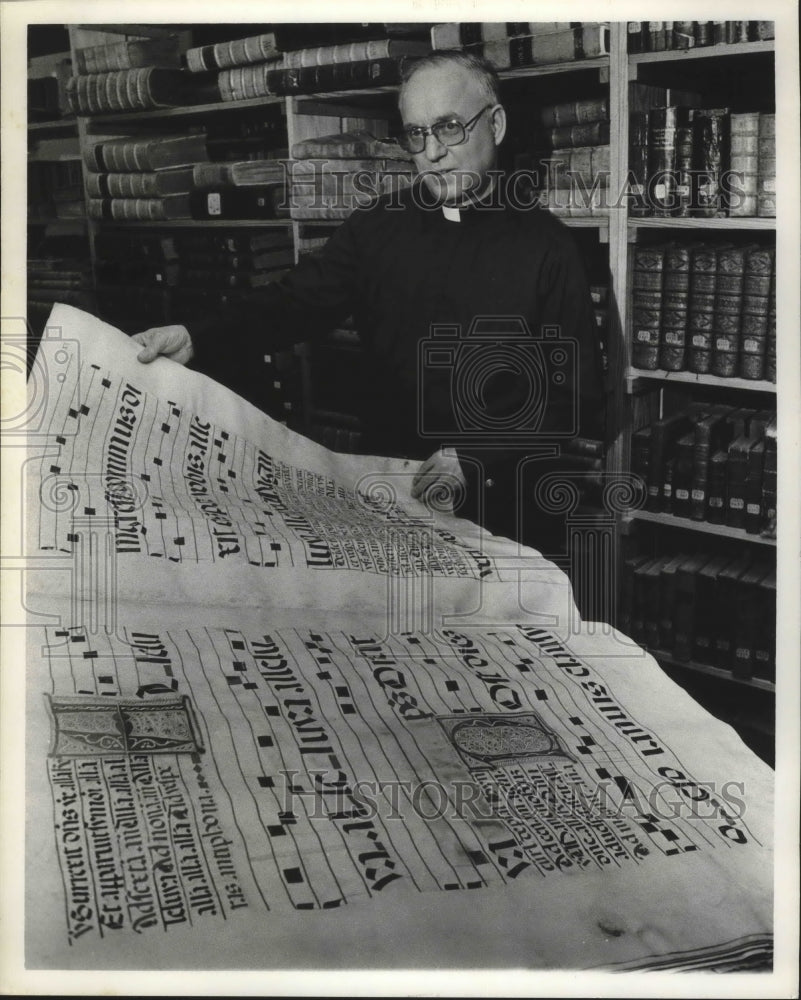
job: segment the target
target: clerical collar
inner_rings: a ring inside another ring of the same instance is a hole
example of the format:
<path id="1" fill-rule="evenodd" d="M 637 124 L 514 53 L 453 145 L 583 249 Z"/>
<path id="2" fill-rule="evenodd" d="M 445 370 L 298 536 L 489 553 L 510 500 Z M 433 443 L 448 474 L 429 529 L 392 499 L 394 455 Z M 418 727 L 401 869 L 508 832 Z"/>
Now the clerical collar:
<path id="1" fill-rule="evenodd" d="M 440 206 L 445 219 L 450 222 L 461 222 L 463 212 L 472 210 L 480 203 L 491 200 L 495 185 L 495 177 L 491 176 L 489 187 L 478 198 L 470 199 L 460 206 L 451 206 L 444 204 Z"/>

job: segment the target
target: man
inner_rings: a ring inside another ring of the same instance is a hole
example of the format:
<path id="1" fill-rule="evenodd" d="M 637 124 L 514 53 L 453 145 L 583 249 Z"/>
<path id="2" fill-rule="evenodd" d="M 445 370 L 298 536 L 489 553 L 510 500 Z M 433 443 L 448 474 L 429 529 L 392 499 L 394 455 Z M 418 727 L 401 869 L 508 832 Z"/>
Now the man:
<path id="1" fill-rule="evenodd" d="M 411 487 L 414 496 L 428 497 L 430 487 L 460 485 L 458 514 L 480 522 L 494 533 L 517 538 L 551 555 L 561 549 L 560 524 L 533 508 L 533 482 L 549 465 L 531 458 L 547 440 L 552 454 L 560 435 L 577 432 L 574 402 L 581 399 L 581 424 L 585 429 L 601 407 L 602 393 L 591 303 L 582 264 L 567 228 L 530 203 L 516 204 L 495 166 L 507 125 L 494 70 L 483 61 L 462 52 L 437 52 L 410 65 L 401 88 L 399 106 L 403 127 L 399 140 L 412 156 L 419 175 L 411 188 L 356 211 L 336 230 L 322 252 L 304 258 L 284 280 L 249 295 L 226 315 L 225 345 L 259 338 L 275 349 L 298 340 L 311 340 L 352 314 L 363 344 L 367 374 L 362 402 L 365 452 L 425 459 Z M 145 347 L 138 358 L 146 363 L 161 353 L 184 364 L 192 357 L 192 338 L 183 326 L 150 329 L 134 338 Z M 533 344 L 543 329 L 556 333 L 571 349 L 560 352 Z M 552 362 L 558 353 L 565 370 L 554 375 Z M 522 487 L 526 504 L 516 502 Z"/>

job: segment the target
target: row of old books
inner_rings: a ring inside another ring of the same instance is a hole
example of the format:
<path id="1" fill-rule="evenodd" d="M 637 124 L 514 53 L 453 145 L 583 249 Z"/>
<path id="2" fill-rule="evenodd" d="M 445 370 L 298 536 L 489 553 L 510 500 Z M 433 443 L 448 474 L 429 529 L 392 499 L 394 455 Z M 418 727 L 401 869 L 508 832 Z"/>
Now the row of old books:
<path id="1" fill-rule="evenodd" d="M 117 112 L 142 111 L 215 102 L 219 100 L 219 91 L 216 84 L 198 80 L 192 81 L 184 70 L 149 66 L 72 76 L 67 82 L 66 95 L 70 111 L 78 115 L 87 116 Z"/>
<path id="2" fill-rule="evenodd" d="M 634 196 L 630 209 L 631 215 L 671 217 L 775 216 L 776 172 L 775 141 L 775 114 L 769 113 L 733 114 L 726 108 L 693 108 L 681 106 L 668 106 L 631 114 L 630 165 Z"/>
<path id="3" fill-rule="evenodd" d="M 271 230 L 255 234 L 238 236 L 229 234 L 219 237 L 209 232 L 181 232 L 170 235 L 132 234 L 116 231 L 98 233 L 95 240 L 96 270 L 101 285 L 136 285 L 166 288 L 225 290 L 260 287 L 280 278 L 294 262 L 294 252 L 289 231 Z"/>
<path id="4" fill-rule="evenodd" d="M 91 266 L 86 258 L 29 257 L 27 263 L 27 296 L 29 308 L 38 308 L 50 310 L 55 302 L 64 302 L 85 308 L 92 299 L 92 291 L 93 287 Z"/>
<path id="5" fill-rule="evenodd" d="M 446 24 L 432 26 L 430 40 L 420 37 L 425 25 L 399 25 L 394 35 L 366 40 L 358 35 L 334 45 L 314 45 L 292 50 L 281 49 L 280 34 L 274 30 L 259 35 L 191 48 L 182 55 L 176 38 L 125 41 L 79 50 L 75 65 L 76 74 L 67 82 L 67 99 L 70 110 L 83 115 L 275 96 L 354 89 L 399 84 L 405 61 L 419 57 L 434 49 L 461 47 L 483 56 L 498 69 L 566 62 L 609 54 L 609 30 L 607 24 L 559 22 L 510 23 Z"/>
<path id="6" fill-rule="evenodd" d="M 621 630 L 652 650 L 666 652 L 678 661 L 704 664 L 729 672 L 738 679 L 758 678 L 775 683 L 776 643 L 776 569 L 765 560 L 747 555 L 717 555 L 710 552 L 680 553 L 652 558 L 642 554 L 625 559 L 621 595 Z"/>
<path id="7" fill-rule="evenodd" d="M 366 62 L 408 55 L 422 55 L 432 49 L 428 38 L 432 24 L 424 22 L 377 22 L 369 23 L 341 22 L 337 23 L 274 23 L 267 32 L 224 40 L 190 48 L 186 53 L 185 63 L 190 72 L 219 71 L 247 65 L 273 63 L 280 68 L 301 68 L 342 63 Z"/>
<path id="8" fill-rule="evenodd" d="M 523 174 L 518 183 L 528 177 L 537 196 L 537 204 L 558 216 L 579 216 L 603 214 L 608 210 L 608 191 L 610 163 L 608 98 L 604 97 L 591 97 L 540 107 L 535 125 L 526 142 L 529 150 L 514 155 L 514 168 Z"/>
<path id="9" fill-rule="evenodd" d="M 53 220 L 84 219 L 86 215 L 81 168 L 80 162 L 73 160 L 44 160 L 40 161 L 28 161 L 27 167 L 28 183 L 28 222 L 47 222 Z"/>
<path id="10" fill-rule="evenodd" d="M 45 76 L 29 77 L 27 81 L 27 113 L 29 122 L 38 122 L 58 120 L 70 112 L 66 94 L 67 83 L 71 75 L 71 65 L 69 59 L 57 60 L 49 75 Z"/>
<path id="11" fill-rule="evenodd" d="M 514 159 L 515 169 L 514 182 L 509 190 L 518 203 L 524 207 L 540 207 L 557 216 L 579 217 L 608 215 L 609 206 L 609 146 L 593 146 L 573 149 L 517 154 Z"/>
<path id="12" fill-rule="evenodd" d="M 630 149 L 631 215 L 639 216 L 682 217 L 776 216 L 775 114 L 771 113 L 732 113 L 726 108 L 696 108 L 672 105 L 633 112 L 630 117 Z"/>
<path id="13" fill-rule="evenodd" d="M 152 327 L 176 322 L 189 327 L 198 351 L 193 366 L 226 385 L 276 419 L 298 427 L 302 408 L 302 382 L 297 360 L 291 351 L 265 352 L 263 343 L 244 344 L 235 352 L 220 350 L 219 343 L 229 305 L 267 274 L 272 281 L 278 279 L 293 255 L 287 237 L 281 230 L 212 230 L 204 232 L 134 233 L 107 229 L 96 234 L 97 275 L 97 315 L 130 334 Z"/>
<path id="14" fill-rule="evenodd" d="M 751 216 L 776 217 L 776 157 L 775 114 L 763 112 L 752 113 L 734 114 L 730 115 L 730 145 L 729 168 L 730 174 L 728 214 L 733 217 L 746 217 Z"/>
<path id="15" fill-rule="evenodd" d="M 606 200 L 601 193 L 608 189 L 610 172 L 610 145 L 588 146 L 536 152 L 532 155 L 539 174 L 541 189 L 549 195 L 549 206 L 558 212 L 560 207 L 558 195 L 552 198 L 550 193 L 576 191 L 575 205 L 580 206 L 580 196 L 584 194 L 584 200 L 589 214 L 606 207 Z"/>
<path id="16" fill-rule="evenodd" d="M 389 159 L 338 159 L 299 159 L 289 164 L 288 206 L 291 218 L 301 220 L 330 219 L 345 219 L 357 208 L 366 208 L 379 196 L 393 194 L 410 185 L 414 175 L 412 170 L 400 161 Z"/>
<path id="17" fill-rule="evenodd" d="M 535 130 L 531 140 L 533 148 L 544 150 L 557 150 L 607 145 L 609 141 L 609 102 L 607 96 L 599 96 L 540 106 Z"/>
<path id="18" fill-rule="evenodd" d="M 400 83 L 404 67 L 408 62 L 431 52 L 426 25 L 397 25 L 394 32 L 385 36 L 364 38 L 357 31 L 352 34 L 346 30 L 340 37 L 345 40 L 332 44 L 314 44 L 292 49 L 279 49 L 280 39 L 274 34 L 274 52 L 264 60 L 244 60 L 227 68 L 220 68 L 217 82 L 222 101 L 233 101 L 252 98 L 392 86 Z M 188 59 L 189 69 L 208 67 L 209 59 Z M 221 65 L 216 54 L 211 63 Z"/>
<path id="19" fill-rule="evenodd" d="M 289 207 L 287 201 L 288 185 L 285 161 L 271 160 L 199 163 L 193 167 L 192 186 L 189 199 L 190 214 L 193 219 L 280 219 L 289 217 Z"/>
<path id="20" fill-rule="evenodd" d="M 244 290 L 277 280 L 291 263 L 293 256 L 288 234 L 282 230 L 242 231 L 213 230 L 166 233 L 133 233 L 109 229 L 96 234 L 95 245 L 98 302 L 103 318 L 130 332 L 153 326 L 222 314 L 227 304 Z"/>
<path id="21" fill-rule="evenodd" d="M 40 338 L 55 303 L 62 302 L 90 312 L 94 310 L 95 304 L 91 267 L 88 257 L 88 245 L 85 235 L 54 235 L 47 233 L 43 238 L 29 242 L 27 266 L 26 316 L 33 338 Z"/>
<path id="22" fill-rule="evenodd" d="M 578 491 L 581 505 L 601 507 L 601 497 L 605 479 L 605 442 L 599 438 L 587 436 L 577 436 L 562 443 L 559 454 L 552 459 L 553 467 L 566 475 L 566 479 L 574 485 Z"/>
<path id="23" fill-rule="evenodd" d="M 748 534 L 775 535 L 777 484 L 777 420 L 775 410 L 753 410 L 720 404 L 714 405 L 696 402 L 637 431 L 632 437 L 631 469 L 647 486 L 647 510 L 744 530 Z"/>
<path id="24" fill-rule="evenodd" d="M 272 151 L 261 147 L 259 137 L 254 151 L 264 158 L 239 160 L 209 160 L 211 146 L 228 157 L 238 149 L 237 138 L 213 143 L 202 132 L 171 136 L 145 136 L 110 139 L 86 147 L 84 157 L 88 172 L 86 176 L 87 207 L 90 218 L 124 221 L 191 219 L 271 219 L 288 217 L 289 210 L 286 198 L 286 167 L 284 161 L 268 157 Z"/>
<path id="25" fill-rule="evenodd" d="M 293 160 L 288 164 L 289 202 L 291 218 L 303 220 L 326 219 L 345 219 L 356 207 L 366 207 L 378 196 L 395 193 L 411 184 L 414 176 L 414 168 L 408 154 L 392 139 L 376 137 L 366 130 L 354 130 L 346 132 L 312 138 L 294 143 L 291 149 Z"/>
<path id="26" fill-rule="evenodd" d="M 190 166 L 197 163 L 281 159 L 288 157 L 288 148 L 281 144 L 286 135 L 275 119 L 255 120 L 237 118 L 236 122 L 227 122 L 225 128 L 215 128 L 211 121 L 201 129 L 174 134 L 168 133 L 148 133 L 87 143 L 84 147 L 83 157 L 87 170 L 97 172 L 131 172 L 160 170 L 169 167 Z"/>
<path id="27" fill-rule="evenodd" d="M 223 101 L 233 101 L 272 96 L 276 97 L 397 86 L 401 81 L 405 64 L 415 57 L 407 56 L 394 56 L 380 59 L 285 68 L 268 65 L 236 68 L 220 74 L 219 85 L 220 96 Z"/>
<path id="28" fill-rule="evenodd" d="M 59 231 L 63 227 L 46 227 L 40 230 L 34 229 L 28 231 L 27 265 L 28 275 L 26 302 L 26 317 L 30 333 L 29 350 L 29 371 L 36 345 L 44 330 L 55 302 L 65 302 L 90 312 L 95 310 L 96 302 L 93 292 L 87 235 L 83 227 L 72 231 Z"/>
<path id="29" fill-rule="evenodd" d="M 394 86 L 400 83 L 405 61 L 413 57 L 402 56 L 348 63 L 340 63 L 284 69 L 273 63 L 255 64 L 221 70 L 212 81 L 178 70 L 148 67 L 70 78 L 67 85 L 67 98 L 70 111 L 83 116 L 225 102 L 231 102 L 289 95 Z"/>
<path id="30" fill-rule="evenodd" d="M 409 39 L 427 39 L 431 23 L 278 23 L 270 26 L 270 30 L 257 34 L 245 34 L 233 24 L 210 27 L 204 32 L 220 39 L 181 51 L 178 36 L 168 32 L 159 37 L 135 38 L 79 48 L 76 52 L 76 72 L 82 75 L 149 66 L 164 68 L 186 68 L 193 72 L 213 71 L 280 58 L 285 52 L 320 52 L 319 61 L 323 61 L 328 49 L 350 45 L 365 45 L 390 39 L 399 44 Z M 375 58 L 374 47 L 362 55 L 350 54 L 350 58 Z"/>
<path id="31" fill-rule="evenodd" d="M 496 69 L 503 70 L 521 67 L 556 64 L 594 58 L 609 55 L 609 28 L 607 23 L 579 22 L 452 22 L 434 25 L 431 30 L 431 46 L 436 50 L 461 48 L 487 59 Z"/>
<path id="32" fill-rule="evenodd" d="M 762 244 L 698 243 L 675 242 L 635 247 L 633 254 L 632 291 L 632 366 L 646 370 L 683 371 L 776 382 L 776 284 L 774 247 Z"/>
<path id="33" fill-rule="evenodd" d="M 520 156 L 517 161 L 525 164 L 525 174 L 519 175 L 519 183 L 515 189 L 515 195 L 521 198 L 521 203 L 527 207 L 539 207 L 558 217 L 582 218 L 589 216 L 607 216 L 609 208 L 609 188 L 594 182 L 587 184 L 578 173 L 574 174 L 572 181 L 561 186 L 554 184 L 548 184 L 549 171 L 547 166 L 535 164 L 533 158 L 526 156 Z M 531 185 L 530 193 L 524 191 L 529 182 L 525 175 L 529 173 L 538 180 L 538 185 Z"/>
<path id="34" fill-rule="evenodd" d="M 87 210 L 89 218 L 101 221 L 126 222 L 191 220 L 275 220 L 289 217 L 286 187 L 282 178 L 281 182 L 256 187 L 231 184 L 227 186 L 217 185 L 208 190 L 196 186 L 189 192 L 155 194 L 151 196 L 135 196 L 119 197 L 102 195 L 87 198 Z M 189 171 L 189 183 L 192 183 L 193 172 Z M 108 175 L 112 182 L 116 175 Z"/>
<path id="35" fill-rule="evenodd" d="M 431 50 L 426 24 L 385 24 L 364 32 L 361 25 L 345 26 L 344 41 L 333 44 L 313 44 L 286 50 L 304 37 L 310 42 L 328 37 L 326 33 L 287 33 L 276 25 L 268 32 L 193 47 L 181 53 L 177 37 L 124 41 L 78 51 L 75 66 L 76 74 L 67 83 L 67 99 L 71 110 L 83 115 L 227 101 L 237 101 L 289 94 L 360 88 L 400 83 L 403 61 L 423 55 Z"/>
<path id="36" fill-rule="evenodd" d="M 363 346 L 352 317 L 347 317 L 314 345 L 304 344 L 300 350 L 303 355 L 310 393 L 310 410 L 303 433 L 334 451 L 356 454 L 360 449 L 363 427 L 359 402 L 365 383 Z M 312 230 L 302 229 L 297 246 L 299 257 L 316 252 L 324 247 L 330 235 L 330 229 L 321 234 Z"/>
<path id="37" fill-rule="evenodd" d="M 237 101 L 265 97 L 368 88 L 399 84 L 405 63 L 431 52 L 430 42 L 419 35 L 424 29 L 418 26 L 407 26 L 405 35 L 365 39 L 359 37 L 334 44 L 311 45 L 298 49 L 280 51 L 275 33 L 221 45 L 207 46 L 187 52 L 187 64 L 190 72 L 218 69 L 216 81 L 221 101 Z"/>
<path id="38" fill-rule="evenodd" d="M 630 21 L 627 26 L 627 47 L 629 53 L 654 52 L 677 49 L 682 50 L 715 45 L 768 40 L 775 37 L 774 21 L 721 21 Z"/>

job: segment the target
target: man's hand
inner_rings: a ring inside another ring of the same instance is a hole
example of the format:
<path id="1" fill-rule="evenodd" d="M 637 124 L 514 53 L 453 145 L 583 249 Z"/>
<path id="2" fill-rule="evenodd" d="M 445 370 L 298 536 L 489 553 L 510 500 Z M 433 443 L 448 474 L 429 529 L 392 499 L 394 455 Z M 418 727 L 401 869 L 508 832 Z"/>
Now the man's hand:
<path id="1" fill-rule="evenodd" d="M 444 448 L 439 450 L 424 461 L 413 480 L 411 494 L 414 499 L 420 499 L 429 506 L 441 511 L 452 511 L 455 503 L 464 492 L 466 481 L 455 450 L 451 448 Z"/>
<path id="2" fill-rule="evenodd" d="M 132 336 L 132 340 L 139 344 L 144 348 L 137 356 L 137 360 L 143 363 L 151 363 L 157 356 L 162 355 L 180 364 L 185 364 L 190 361 L 194 353 L 192 342 L 188 330 L 182 325 L 170 325 L 150 329 Z"/>

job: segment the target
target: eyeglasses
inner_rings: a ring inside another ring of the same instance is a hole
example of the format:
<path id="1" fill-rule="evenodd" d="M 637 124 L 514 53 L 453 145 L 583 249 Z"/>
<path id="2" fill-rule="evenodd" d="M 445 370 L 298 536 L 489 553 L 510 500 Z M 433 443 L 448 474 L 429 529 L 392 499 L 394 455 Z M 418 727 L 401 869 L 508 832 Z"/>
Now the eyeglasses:
<path id="1" fill-rule="evenodd" d="M 456 119 L 449 119 L 438 122 L 429 127 L 411 125 L 403 129 L 397 137 L 399 143 L 404 150 L 412 154 L 421 153 L 425 148 L 426 140 L 428 135 L 433 135 L 438 142 L 445 146 L 456 146 L 465 142 L 470 131 L 484 112 L 496 106 L 491 104 L 483 107 L 479 112 L 466 122 L 462 122 Z"/>

